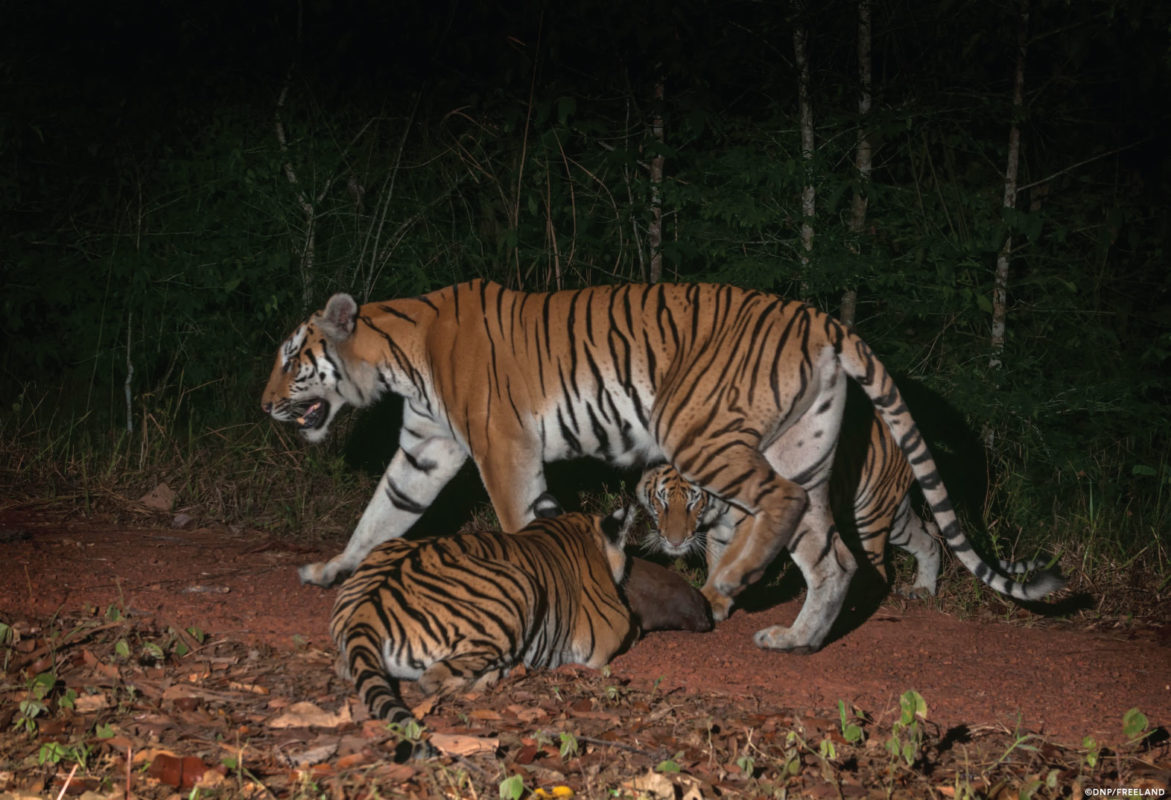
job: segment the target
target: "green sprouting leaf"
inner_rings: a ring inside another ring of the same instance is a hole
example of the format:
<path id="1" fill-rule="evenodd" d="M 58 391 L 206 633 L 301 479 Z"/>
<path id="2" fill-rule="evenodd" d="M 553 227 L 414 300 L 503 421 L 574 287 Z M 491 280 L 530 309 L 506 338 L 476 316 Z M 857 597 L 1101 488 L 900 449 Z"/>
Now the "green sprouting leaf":
<path id="1" fill-rule="evenodd" d="M 57 680 L 56 676 L 51 670 L 37 674 L 32 680 L 29 687 L 33 694 L 38 700 L 44 698 L 52 689 L 55 685 Z"/>
<path id="2" fill-rule="evenodd" d="M 520 800 L 524 793 L 525 789 L 523 778 L 519 775 L 513 775 L 500 782 L 499 787 L 499 797 L 503 800 Z"/>
<path id="3" fill-rule="evenodd" d="M 38 763 L 42 765 L 48 763 L 56 765 L 69 754 L 66 746 L 58 742 L 50 741 L 42 744 L 38 753 Z"/>
<path id="4" fill-rule="evenodd" d="M 834 759 L 837 757 L 836 748 L 833 743 L 832 740 L 827 737 L 819 742 L 819 752 L 822 757 L 826 759 Z"/>
<path id="5" fill-rule="evenodd" d="M 1123 731 L 1125 736 L 1130 740 L 1141 738 L 1145 735 L 1149 724 L 1146 716 L 1136 707 L 1128 710 L 1123 717 Z"/>
<path id="6" fill-rule="evenodd" d="M 845 706 L 843 701 L 839 699 L 838 703 L 841 731 L 844 739 L 851 744 L 860 741 L 863 737 L 862 729 L 856 724 L 847 721 Z"/>
<path id="7" fill-rule="evenodd" d="M 902 757 L 908 766 L 913 766 L 916 754 L 916 748 L 913 741 L 908 740 L 907 742 L 903 743 L 902 752 Z"/>
<path id="8" fill-rule="evenodd" d="M 657 764 L 655 768 L 656 771 L 662 773 L 679 773 L 681 769 L 677 762 L 673 759 L 665 759 Z"/>
<path id="9" fill-rule="evenodd" d="M 100 723 L 95 726 L 94 732 L 97 738 L 102 739 L 114 738 L 115 733 L 114 727 L 109 723 Z"/>
<path id="10" fill-rule="evenodd" d="M 161 647 L 152 642 L 146 642 L 143 646 L 143 651 L 146 656 L 157 661 L 165 659 L 165 654 Z"/>
<path id="11" fill-rule="evenodd" d="M 1096 741 L 1091 735 L 1084 737 L 1082 745 L 1087 751 L 1085 758 L 1085 763 L 1092 768 L 1096 766 L 1100 750 Z"/>
<path id="12" fill-rule="evenodd" d="M 63 708 L 70 709 L 74 709 L 77 693 L 73 688 L 67 688 L 58 701 L 58 705 Z"/>
<path id="13" fill-rule="evenodd" d="M 1147 465 L 1139 464 L 1135 464 L 1132 468 L 1132 475 L 1146 477 L 1155 477 L 1158 473 L 1156 469 Z"/>
<path id="14" fill-rule="evenodd" d="M 909 724 L 915 718 L 926 719 L 927 715 L 927 706 L 923 697 L 916 690 L 907 690 L 900 698 L 900 706 L 902 710 L 902 716 L 904 723 Z"/>
<path id="15" fill-rule="evenodd" d="M 570 732 L 561 732 L 560 737 L 560 755 L 563 759 L 567 759 L 577 755 L 579 751 L 579 745 L 575 735 Z"/>
<path id="16" fill-rule="evenodd" d="M 801 761 L 799 755 L 795 753 L 791 754 L 792 755 L 787 754 L 785 763 L 781 772 L 790 776 L 795 776 L 800 772 L 801 766 Z"/>
<path id="17" fill-rule="evenodd" d="M 124 639 L 117 641 L 115 647 L 115 651 L 118 656 L 122 658 L 129 658 L 130 654 L 130 648 L 128 642 Z"/>

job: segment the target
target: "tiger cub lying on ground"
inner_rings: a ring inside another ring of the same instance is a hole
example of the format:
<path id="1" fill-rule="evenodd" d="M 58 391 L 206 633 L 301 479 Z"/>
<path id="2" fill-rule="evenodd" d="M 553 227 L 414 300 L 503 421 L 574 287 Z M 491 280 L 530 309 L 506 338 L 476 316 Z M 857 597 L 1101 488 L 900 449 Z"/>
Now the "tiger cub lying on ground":
<path id="1" fill-rule="evenodd" d="M 599 669 L 635 640 L 639 628 L 619 588 L 629 567 L 624 548 L 636 511 L 632 506 L 605 517 L 575 513 L 539 518 L 516 533 L 481 532 L 416 540 L 393 539 L 374 548 L 342 586 L 333 607 L 330 630 L 340 652 L 339 673 L 353 680 L 359 695 L 373 717 L 402 725 L 414 719 L 399 693 L 399 680 L 416 680 L 425 694 L 443 697 L 467 688 L 482 689 L 490 686 L 517 664 L 549 668 L 572 662 Z M 700 593 L 678 576 L 665 579 L 658 567 L 650 571 L 636 570 L 629 579 L 652 582 L 660 609 L 654 613 L 656 626 L 710 630 L 710 612 Z M 543 496 L 538 513 L 554 513 L 555 500 Z M 693 620 L 698 603 L 702 604 L 706 628 Z M 419 755 L 434 754 L 428 746 Z"/>
<path id="2" fill-rule="evenodd" d="M 852 507 L 854 528 L 869 565 L 886 581 L 885 552 L 887 541 L 912 555 L 916 561 L 916 581 L 905 592 L 912 596 L 934 595 L 940 566 L 939 530 L 934 522 L 921 519 L 911 508 L 909 491 L 914 480 L 910 465 L 875 411 L 870 417 L 868 442 L 864 450 L 857 442 L 840 442 L 830 480 L 830 496 L 833 507 L 839 515 Z M 646 470 L 636 486 L 636 495 L 654 523 L 647 541 L 650 548 L 677 557 L 693 552 L 704 552 L 710 574 L 722 555 L 739 523 L 739 514 L 726 503 L 684 479 L 669 463 Z"/>

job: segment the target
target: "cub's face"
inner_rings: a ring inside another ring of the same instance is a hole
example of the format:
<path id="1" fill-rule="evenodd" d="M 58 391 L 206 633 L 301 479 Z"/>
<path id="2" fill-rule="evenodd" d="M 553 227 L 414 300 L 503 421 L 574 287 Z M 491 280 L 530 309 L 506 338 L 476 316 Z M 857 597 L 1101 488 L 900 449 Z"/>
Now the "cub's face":
<path id="1" fill-rule="evenodd" d="M 349 295 L 340 294 L 331 297 L 325 308 L 300 326 L 278 348 L 272 372 L 262 397 L 262 410 L 278 421 L 295 423 L 304 437 L 313 443 L 325 438 L 333 418 L 344 405 L 361 399 L 355 398 L 339 348 L 347 346 L 354 334 L 358 308 L 355 302 Z"/>
<path id="2" fill-rule="evenodd" d="M 691 549 L 702 549 L 703 545 L 698 535 L 711 524 L 711 499 L 707 492 L 685 480 L 671 464 L 664 464 L 645 472 L 636 487 L 636 495 L 652 519 L 655 530 L 649 537 L 649 546 L 672 556 L 686 555 Z"/>

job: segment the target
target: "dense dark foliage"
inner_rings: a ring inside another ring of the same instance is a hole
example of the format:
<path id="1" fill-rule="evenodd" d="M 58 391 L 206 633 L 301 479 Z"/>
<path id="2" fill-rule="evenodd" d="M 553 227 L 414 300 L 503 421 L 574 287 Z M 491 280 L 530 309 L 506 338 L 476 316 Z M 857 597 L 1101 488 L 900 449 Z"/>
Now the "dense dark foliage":
<path id="1" fill-rule="evenodd" d="M 274 345 L 300 317 L 338 289 L 369 299 L 411 294 L 479 274 L 530 290 L 642 278 L 647 274 L 648 160 L 663 153 L 664 276 L 684 280 L 720 280 L 796 294 L 833 309 L 846 286 L 860 291 L 859 327 L 892 367 L 945 396 L 973 429 L 996 432 L 993 463 L 1001 486 L 1030 485 L 1034 511 L 1060 505 L 1072 485 L 1088 480 L 1116 507 L 1166 503 L 1171 333 L 1167 266 L 1169 6 L 1156 0 L 1033 1 L 1030 8 L 1021 197 L 1013 214 L 1001 210 L 1018 6 L 1011 3 L 875 3 L 874 13 L 875 110 L 866 124 L 876 149 L 867 227 L 859 237 L 847 232 L 857 114 L 856 5 L 838 0 L 795 13 L 793 4 L 686 0 L 604 8 L 595 3 L 333 2 L 198 4 L 174 1 L 89 4 L 6 3 L 0 61 L 0 231 L 3 413 L 13 421 L 82 419 L 95 430 L 125 428 L 128 365 L 134 424 L 165 416 L 192 431 L 252 418 Z M 798 260 L 801 183 L 792 38 L 794 25 L 808 26 L 817 130 L 815 247 L 808 271 Z M 987 368 L 993 263 L 1006 235 L 1015 236 L 1005 367 Z M 649 133 L 656 114 L 666 123 L 661 145 Z"/>

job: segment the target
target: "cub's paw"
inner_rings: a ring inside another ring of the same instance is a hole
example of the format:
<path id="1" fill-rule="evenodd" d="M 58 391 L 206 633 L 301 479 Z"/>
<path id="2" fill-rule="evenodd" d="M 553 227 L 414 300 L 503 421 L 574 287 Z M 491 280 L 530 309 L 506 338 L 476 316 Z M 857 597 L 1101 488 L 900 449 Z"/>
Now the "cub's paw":
<path id="1" fill-rule="evenodd" d="M 774 626 L 757 631 L 754 637 L 754 642 L 761 648 L 797 654 L 811 654 L 821 648 L 802 641 L 797 641 L 791 629 L 783 626 Z"/>

